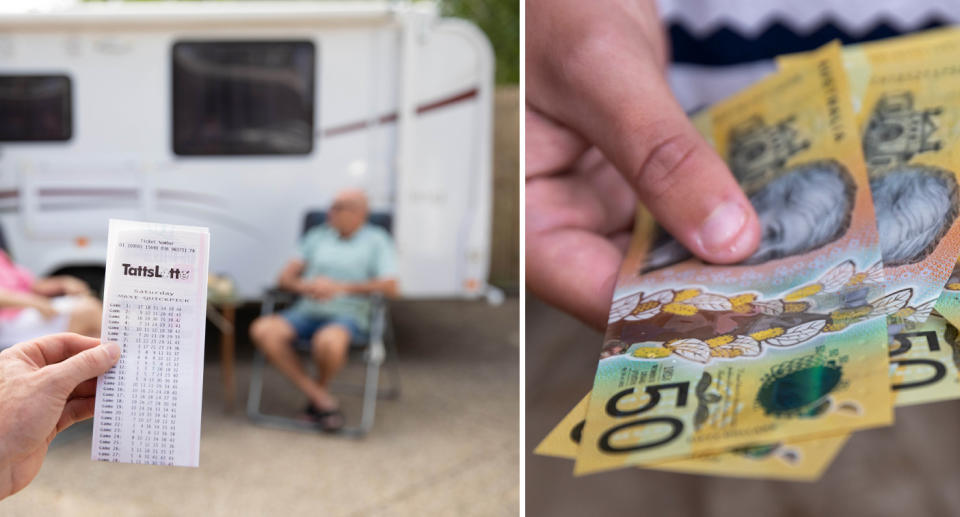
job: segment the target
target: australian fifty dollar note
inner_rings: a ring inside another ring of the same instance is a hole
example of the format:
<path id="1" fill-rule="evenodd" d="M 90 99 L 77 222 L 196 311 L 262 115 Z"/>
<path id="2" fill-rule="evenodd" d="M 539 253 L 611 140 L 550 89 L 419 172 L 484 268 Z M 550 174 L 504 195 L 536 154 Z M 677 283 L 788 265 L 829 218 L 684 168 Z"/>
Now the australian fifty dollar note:
<path id="1" fill-rule="evenodd" d="M 641 212 L 630 248 L 619 275 L 600 362 L 588 405 L 575 467 L 578 474 L 721 452 L 741 447 L 889 424 L 892 420 L 887 353 L 886 317 L 906 307 L 904 293 L 884 293 L 882 265 L 872 199 L 838 44 L 819 50 L 806 64 L 780 73 L 713 107 L 698 120 L 756 208 L 764 233 L 758 252 L 737 266 L 707 265 L 692 259 Z"/>
<path id="2" fill-rule="evenodd" d="M 924 322 L 941 295 L 960 254 L 960 195 L 958 191 L 960 172 L 960 68 L 952 63 L 960 54 L 960 30 L 938 30 L 911 36 L 846 47 L 842 51 L 845 69 L 852 86 L 851 99 L 857 114 L 857 125 L 865 157 L 878 226 L 887 292 L 898 292 L 909 299 L 902 310 L 890 316 L 892 323 Z M 812 53 L 785 56 L 777 59 L 784 73 L 814 57 Z M 942 312 L 950 319 L 955 311 L 941 304 Z"/>
<path id="3" fill-rule="evenodd" d="M 898 292 L 910 298 L 904 307 L 888 317 L 891 360 L 891 378 L 898 406 L 957 397 L 955 368 L 949 357 L 927 347 L 911 348 L 911 359 L 896 359 L 905 349 L 899 336 L 905 332 L 937 330 L 916 328 L 925 321 L 934 307 L 953 325 L 960 324 L 960 268 L 956 267 L 960 248 L 960 110 L 960 67 L 954 64 L 960 55 L 960 30 L 942 29 L 913 35 L 843 48 L 843 62 L 853 89 L 851 97 L 858 114 L 858 126 L 876 212 L 887 292 Z M 811 53 L 780 57 L 779 64 L 784 72 L 812 58 Z M 903 381 L 904 372 L 929 376 L 930 382 Z M 942 328 L 942 322 L 934 322 L 933 327 Z"/>
<path id="4" fill-rule="evenodd" d="M 881 236 L 881 245 L 888 282 L 914 283 L 914 297 L 902 320 L 922 321 L 924 313 L 934 307 L 955 325 L 960 325 L 960 308 L 955 281 L 951 281 L 960 251 L 960 101 L 960 65 L 955 64 L 960 54 L 960 31 L 937 32 L 938 38 L 926 38 L 936 50 L 916 45 L 868 47 L 848 51 L 849 73 L 866 77 L 860 116 L 860 126 Z"/>

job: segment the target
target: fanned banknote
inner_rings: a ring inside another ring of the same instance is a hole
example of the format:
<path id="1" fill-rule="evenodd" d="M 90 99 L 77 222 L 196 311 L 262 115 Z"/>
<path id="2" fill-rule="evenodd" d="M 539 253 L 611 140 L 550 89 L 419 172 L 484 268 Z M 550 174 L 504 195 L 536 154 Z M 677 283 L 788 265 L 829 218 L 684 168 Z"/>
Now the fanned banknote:
<path id="1" fill-rule="evenodd" d="M 950 29 L 844 48 L 843 54 L 845 69 L 852 87 L 852 102 L 858 112 L 858 122 L 878 224 L 887 293 L 909 289 L 912 297 L 904 308 L 889 316 L 890 375 L 895 407 L 960 398 L 960 380 L 957 375 L 956 328 L 938 315 L 926 320 L 935 306 L 960 324 L 960 280 L 956 266 L 960 248 L 960 221 L 958 217 L 958 173 L 960 166 L 960 69 L 943 58 L 960 54 L 960 31 Z M 802 65 L 811 54 L 799 54 L 778 59 L 783 70 Z"/>
<path id="2" fill-rule="evenodd" d="M 960 253 L 960 193 L 960 68 L 953 59 L 960 54 L 960 30 L 942 29 L 866 44 L 846 47 L 843 51 L 845 67 L 854 89 L 853 103 L 860 108 L 858 119 L 878 222 L 887 289 L 894 290 L 910 287 L 914 293 L 908 305 L 889 317 L 891 353 L 898 349 L 896 334 L 924 321 L 934 307 L 949 321 L 960 325 L 960 269 L 957 264 Z M 941 400 L 948 397 L 934 389 L 926 389 L 907 397 L 898 394 L 897 404 Z M 810 55 L 784 56 L 778 61 L 785 70 L 803 63 Z M 921 359 L 942 365 L 930 374 L 954 370 L 933 359 Z M 903 369 L 891 368 L 893 385 L 897 387 L 896 375 Z"/>
<path id="3" fill-rule="evenodd" d="M 940 30 L 931 33 L 844 48 L 843 54 L 845 69 L 854 88 L 851 97 L 855 107 L 877 220 L 887 291 L 894 292 L 909 289 L 911 296 L 903 310 L 891 316 L 891 323 L 924 321 L 934 306 L 950 276 L 960 251 L 960 128 L 960 69 L 945 58 L 960 55 L 960 30 Z M 803 64 L 812 54 L 784 56 L 778 61 L 784 72 Z"/>
<path id="4" fill-rule="evenodd" d="M 872 65 L 859 119 L 880 236 L 885 280 L 890 291 L 909 287 L 913 294 L 908 306 L 891 317 L 921 322 L 926 318 L 947 282 L 960 251 L 960 194 L 958 190 L 960 163 L 960 66 L 921 61 L 912 63 L 896 62 Z"/>
<path id="5" fill-rule="evenodd" d="M 871 195 L 837 44 L 821 49 L 808 63 L 769 78 L 709 110 L 699 124 L 708 124 L 712 142 L 728 163 L 759 214 L 765 235 L 757 252 L 740 266 L 715 266 L 691 260 L 673 240 L 656 233 L 651 219 L 639 215 L 633 242 L 621 269 L 575 468 L 578 474 L 719 452 L 758 443 L 774 443 L 793 438 L 833 434 L 892 422 L 885 318 L 907 307 L 910 291 L 883 292 L 883 273 Z"/>
<path id="6" fill-rule="evenodd" d="M 715 455 L 672 461 L 646 466 L 650 469 L 675 472 L 755 478 L 759 477 L 773 479 L 797 481 L 813 481 L 819 478 L 846 442 L 849 436 L 843 435 L 824 439 L 786 444 L 781 442 L 748 446 Z M 535 449 L 535 454 L 571 459 L 575 458 L 580 441 L 589 394 L 578 403 Z"/>
<path id="7" fill-rule="evenodd" d="M 850 77 L 867 76 L 859 122 L 877 217 L 888 289 L 911 287 L 914 294 L 907 307 L 890 316 L 891 378 L 898 406 L 960 397 L 956 367 L 952 359 L 952 339 L 945 339 L 945 330 L 956 331 L 940 317 L 927 326 L 921 325 L 944 294 L 960 253 L 960 86 L 960 68 L 949 56 L 960 56 L 960 37 L 956 31 L 940 31 L 933 35 L 908 38 L 904 42 L 849 49 L 845 56 Z M 904 337 L 916 334 L 922 338 Z"/>

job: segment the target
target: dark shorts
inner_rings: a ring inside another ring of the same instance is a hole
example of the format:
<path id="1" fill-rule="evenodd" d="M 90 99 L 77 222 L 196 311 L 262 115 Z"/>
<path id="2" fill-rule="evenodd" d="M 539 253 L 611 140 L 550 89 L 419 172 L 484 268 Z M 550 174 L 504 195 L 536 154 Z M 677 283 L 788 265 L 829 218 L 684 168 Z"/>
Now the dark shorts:
<path id="1" fill-rule="evenodd" d="M 368 339 L 367 333 L 361 329 L 354 319 L 344 316 L 311 316 L 292 309 L 288 309 L 277 313 L 292 325 L 299 339 L 295 345 L 304 352 L 309 350 L 311 338 L 317 331 L 327 326 L 336 324 L 345 327 L 349 332 L 352 344 L 365 344 Z"/>

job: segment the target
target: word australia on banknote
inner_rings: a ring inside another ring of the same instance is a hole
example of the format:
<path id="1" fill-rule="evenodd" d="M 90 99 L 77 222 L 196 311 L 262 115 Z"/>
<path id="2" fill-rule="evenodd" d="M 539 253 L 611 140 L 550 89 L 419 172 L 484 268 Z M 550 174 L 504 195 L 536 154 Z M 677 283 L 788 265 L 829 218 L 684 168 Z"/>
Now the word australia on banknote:
<path id="1" fill-rule="evenodd" d="M 578 474 L 727 450 L 747 445 L 889 424 L 892 420 L 887 353 L 886 317 L 905 308 L 912 295 L 907 289 L 884 294 L 883 272 L 871 194 L 838 46 L 830 44 L 803 65 L 769 78 L 706 112 L 698 121 L 729 165 L 757 211 L 764 231 L 759 250 L 744 263 L 736 266 L 707 265 L 689 258 L 670 238 L 658 234 L 649 216 L 639 215 L 634 236 L 619 277 L 575 466 Z"/>

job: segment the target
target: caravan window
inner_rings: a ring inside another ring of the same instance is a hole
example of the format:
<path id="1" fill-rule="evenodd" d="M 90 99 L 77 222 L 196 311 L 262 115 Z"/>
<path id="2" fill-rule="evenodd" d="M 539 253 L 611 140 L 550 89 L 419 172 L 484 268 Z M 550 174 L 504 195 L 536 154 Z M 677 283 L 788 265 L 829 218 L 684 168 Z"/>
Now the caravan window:
<path id="1" fill-rule="evenodd" d="M 308 154 L 313 149 L 315 48 L 312 42 L 303 41 L 207 42 L 177 42 L 173 48 L 173 151 L 179 155 L 221 155 Z"/>
<path id="2" fill-rule="evenodd" d="M 0 141 L 62 141 L 71 139 L 72 129 L 71 80 L 64 75 L 0 75 Z"/>

